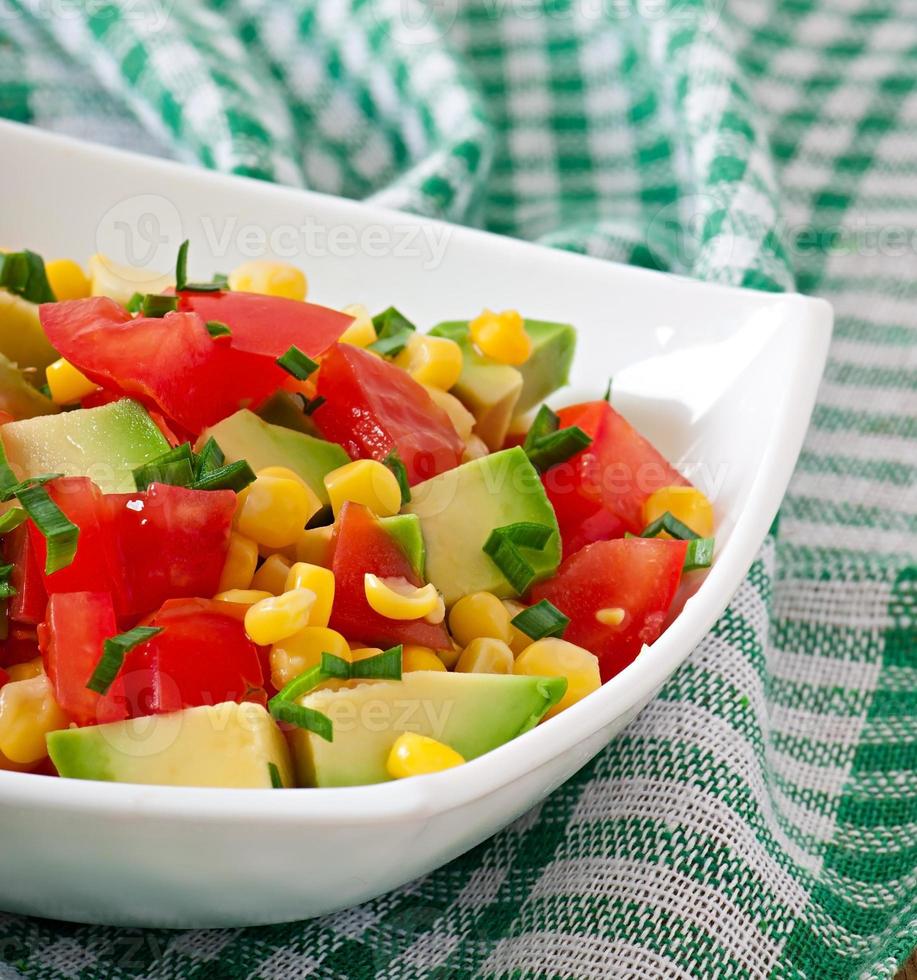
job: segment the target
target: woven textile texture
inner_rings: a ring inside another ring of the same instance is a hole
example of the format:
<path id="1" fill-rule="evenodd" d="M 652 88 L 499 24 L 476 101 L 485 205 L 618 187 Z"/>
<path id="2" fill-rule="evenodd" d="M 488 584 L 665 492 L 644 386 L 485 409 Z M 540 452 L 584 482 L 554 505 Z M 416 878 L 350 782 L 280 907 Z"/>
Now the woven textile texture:
<path id="1" fill-rule="evenodd" d="M 50 129 L 257 177 L 362 198 L 599 256 L 752 288 L 801 290 L 830 298 L 837 313 L 836 334 L 812 425 L 778 524 L 726 614 L 656 700 L 598 759 L 518 823 L 440 871 L 364 906 L 316 921 L 249 930 L 177 933 L 82 927 L 0 915 L 0 977 L 321 978 L 808 978 L 889 977 L 917 943 L 917 46 L 916 0 L 438 0 L 97 0 L 6 0 L 0 13 L 0 114 Z"/>

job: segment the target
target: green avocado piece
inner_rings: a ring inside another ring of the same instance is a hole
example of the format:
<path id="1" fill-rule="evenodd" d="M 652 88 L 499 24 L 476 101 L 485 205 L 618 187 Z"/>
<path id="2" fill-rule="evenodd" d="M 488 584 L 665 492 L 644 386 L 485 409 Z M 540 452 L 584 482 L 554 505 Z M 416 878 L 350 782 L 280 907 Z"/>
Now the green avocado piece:
<path id="1" fill-rule="evenodd" d="M 0 353 L 0 411 L 5 411 L 17 419 L 26 419 L 42 415 L 57 414 L 60 410 L 58 406 L 29 383 L 21 370 Z"/>
<path id="2" fill-rule="evenodd" d="M 271 766 L 275 766 L 283 787 L 293 786 L 293 769 L 284 736 L 264 707 L 253 702 L 227 702 L 211 706 L 193 707 L 169 714 L 146 717 L 92 727 L 73 728 L 52 732 L 46 737 L 50 756 L 61 777 L 153 785 L 243 788 L 272 788 Z"/>
<path id="3" fill-rule="evenodd" d="M 128 398 L 95 408 L 83 409 L 11 422 L 0 427 L 0 432 L 10 465 L 20 479 L 47 473 L 60 473 L 67 476 L 88 476 L 106 493 L 130 492 L 137 489 L 132 470 L 167 452 L 170 445 L 142 406 Z"/>
<path id="4" fill-rule="evenodd" d="M 293 393 L 283 390 L 279 390 L 263 403 L 256 413 L 263 420 L 271 424 L 301 432 L 314 437 L 319 437 L 320 433 L 310 418 L 301 408 L 297 398 Z"/>
<path id="5" fill-rule="evenodd" d="M 39 319 L 39 306 L 0 288 L 0 353 L 21 368 L 36 368 L 35 384 L 42 385 L 45 380 L 45 368 L 59 357 L 47 339 Z"/>
<path id="6" fill-rule="evenodd" d="M 268 423 L 249 410 L 243 409 L 202 432 L 200 444 L 213 437 L 225 455 L 227 463 L 245 459 L 255 472 L 270 466 L 282 466 L 291 469 L 302 477 L 326 507 L 330 502 L 323 480 L 327 473 L 350 462 L 350 458 L 340 446 L 289 428 Z"/>
<path id="7" fill-rule="evenodd" d="M 425 564 L 426 558 L 424 540 L 419 518 L 414 514 L 399 514 L 393 516 L 378 518 L 380 524 L 396 542 L 405 554 L 414 570 L 421 579 L 425 579 Z"/>
<path id="8" fill-rule="evenodd" d="M 400 681 L 385 681 L 314 692 L 303 697 L 299 704 L 322 712 L 332 719 L 333 742 L 299 728 L 292 733 L 291 744 L 298 782 L 305 786 L 329 787 L 372 784 L 390 780 L 386 764 L 391 747 L 399 735 L 407 731 L 429 736 L 454 748 L 467 761 L 484 754 L 534 727 L 547 711 L 563 697 L 568 683 L 564 677 L 547 678 L 511 675 L 418 671 L 405 674 Z"/>
<path id="9" fill-rule="evenodd" d="M 493 529 L 519 522 L 532 522 L 550 526 L 554 533 L 543 551 L 525 551 L 526 556 L 540 580 L 553 574 L 560 561 L 560 540 L 557 521 L 538 474 L 521 447 L 517 446 L 471 461 L 412 487 L 412 501 L 403 509 L 419 516 L 425 544 L 427 577 L 443 595 L 447 605 L 474 591 L 490 591 L 501 597 L 509 597 L 517 594 L 490 557 L 484 553 L 483 546 Z"/>

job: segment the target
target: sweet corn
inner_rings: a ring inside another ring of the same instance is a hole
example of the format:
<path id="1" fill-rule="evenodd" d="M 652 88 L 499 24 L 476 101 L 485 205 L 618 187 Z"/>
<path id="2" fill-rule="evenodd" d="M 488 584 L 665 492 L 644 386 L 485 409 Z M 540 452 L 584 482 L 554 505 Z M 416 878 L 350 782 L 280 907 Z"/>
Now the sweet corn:
<path id="1" fill-rule="evenodd" d="M 290 567 L 285 584 L 286 591 L 303 587 L 315 593 L 316 599 L 309 616 L 309 627 L 327 627 L 331 614 L 335 591 L 335 578 L 332 571 L 319 565 L 302 562 L 297 562 Z"/>
<path id="2" fill-rule="evenodd" d="M 332 559 L 331 546 L 331 539 L 334 529 L 333 525 L 319 527 L 303 530 L 292 547 L 292 551 L 296 561 L 330 568 Z"/>
<path id="3" fill-rule="evenodd" d="M 343 308 L 341 312 L 354 318 L 352 322 L 338 339 L 338 343 L 346 343 L 359 347 L 364 348 L 377 340 L 377 333 L 367 309 L 361 304 L 352 304 Z"/>
<path id="4" fill-rule="evenodd" d="M 500 599 L 488 592 L 477 592 L 465 596 L 456 602 L 449 614 L 449 627 L 453 637 L 460 646 L 466 647 L 475 639 L 481 637 L 490 637 L 509 643 L 511 638 L 510 623 L 510 616 Z"/>
<path id="5" fill-rule="evenodd" d="M 241 605 L 251 606 L 263 599 L 269 598 L 274 594 L 270 592 L 253 589 L 231 589 L 219 593 L 214 596 L 214 601 L 221 601 Z"/>
<path id="6" fill-rule="evenodd" d="M 383 650 L 377 647 L 369 647 L 353 646 L 347 655 L 348 660 L 352 663 L 367 659 L 381 654 Z"/>
<path id="7" fill-rule="evenodd" d="M 428 584 L 419 588 L 404 579 L 394 578 L 382 578 L 372 573 L 364 573 L 364 590 L 367 601 L 374 611 L 390 619 L 401 620 L 415 620 L 427 618 L 440 611 L 441 598 L 434 585 Z"/>
<path id="8" fill-rule="evenodd" d="M 397 779 L 435 773 L 463 764 L 465 760 L 460 754 L 447 745 L 429 737 L 412 732 L 404 732 L 397 738 L 390 751 L 387 761 L 387 770 L 392 779 Z"/>
<path id="9" fill-rule="evenodd" d="M 256 476 L 263 476 L 274 477 L 296 481 L 308 488 L 310 486 L 299 473 L 289 468 L 281 466 L 268 466 L 257 471 Z"/>
<path id="10" fill-rule="evenodd" d="M 57 404 L 63 405 L 77 402 L 97 389 L 98 385 L 85 376 L 66 359 L 61 358 L 49 365 L 46 370 L 46 378 L 52 400 Z"/>
<path id="11" fill-rule="evenodd" d="M 472 438 L 472 433 L 475 422 L 475 416 L 465 408 L 461 401 L 449 392 L 430 385 L 424 386 L 432 401 L 447 414 L 455 430 L 464 443 Z"/>
<path id="12" fill-rule="evenodd" d="M 249 637 L 258 645 L 267 646 L 277 643 L 299 632 L 307 626 L 311 609 L 315 601 L 315 594 L 307 589 L 296 589 L 275 597 L 265 598 L 247 609 L 244 620 L 245 629 Z"/>
<path id="13" fill-rule="evenodd" d="M 595 614 L 596 621 L 603 625 L 615 627 L 621 625 L 626 617 L 626 609 L 619 607 L 608 607 L 597 610 Z"/>
<path id="14" fill-rule="evenodd" d="M 462 456 L 462 462 L 470 462 L 488 455 L 490 452 L 488 445 L 478 436 L 472 433 L 465 441 L 465 447 Z"/>
<path id="15" fill-rule="evenodd" d="M 351 654 L 347 641 L 340 633 L 325 627 L 308 626 L 298 632 L 274 644 L 270 656 L 271 678 L 272 683 L 277 690 L 281 689 L 291 680 L 320 663 L 322 653 L 326 652 L 350 661 Z"/>
<path id="16" fill-rule="evenodd" d="M 281 554 L 273 554 L 266 559 L 257 571 L 251 581 L 251 588 L 264 591 L 274 596 L 278 596 L 286 591 L 286 584 L 291 565 Z"/>
<path id="17" fill-rule="evenodd" d="M 463 368 L 463 354 L 458 344 L 451 339 L 415 333 L 395 358 L 395 364 L 407 371 L 417 382 L 446 392 L 457 382 Z"/>
<path id="18" fill-rule="evenodd" d="M 335 517 L 339 515 L 344 503 L 350 501 L 364 504 L 378 516 L 391 516 L 397 514 L 401 507 L 401 488 L 394 474 L 380 462 L 375 460 L 361 459 L 337 468 L 326 475 L 324 479 Z"/>
<path id="19" fill-rule="evenodd" d="M 643 524 L 648 525 L 668 511 L 676 518 L 702 537 L 712 536 L 714 532 L 714 518 L 712 505 L 706 496 L 698 489 L 688 486 L 671 486 L 660 489 L 648 497 L 643 506 Z"/>
<path id="20" fill-rule="evenodd" d="M 0 689 L 0 753 L 13 763 L 28 764 L 38 762 L 47 756 L 45 737 L 47 733 L 69 727 L 69 719 L 54 699 L 50 680 L 44 673 L 32 678 L 8 683 Z"/>
<path id="21" fill-rule="evenodd" d="M 474 343 L 485 356 L 504 364 L 521 365 L 530 358 L 532 350 L 532 341 L 525 329 L 523 318 L 516 310 L 506 310 L 498 314 L 486 308 L 479 316 L 470 322 L 469 326 L 471 337 Z"/>
<path id="22" fill-rule="evenodd" d="M 44 673 L 44 666 L 41 656 L 32 660 L 12 665 L 5 670 L 11 681 L 18 681 L 31 679 Z"/>
<path id="23" fill-rule="evenodd" d="M 436 651 L 438 657 L 443 663 L 447 670 L 453 670 L 462 652 L 462 648 L 457 644 L 453 642 L 451 648 L 443 650 Z"/>
<path id="24" fill-rule="evenodd" d="M 464 649 L 455 666 L 455 671 L 471 673 L 512 674 L 514 659 L 511 648 L 504 641 L 489 637 L 478 637 L 470 642 Z"/>
<path id="25" fill-rule="evenodd" d="M 261 545 L 273 548 L 283 548 L 293 544 L 298 538 L 310 518 L 321 509 L 321 501 L 302 481 L 269 475 L 259 477 L 239 493 L 235 521 L 237 531 Z"/>
<path id="26" fill-rule="evenodd" d="M 515 656 L 521 654 L 532 642 L 531 638 L 510 623 L 510 637 L 509 644 Z M 511 620 L 527 607 L 521 603 L 511 599 L 504 599 L 502 602 Z"/>
<path id="27" fill-rule="evenodd" d="M 552 717 L 599 688 L 601 683 L 598 659 L 590 652 L 569 642 L 556 638 L 546 638 L 533 643 L 516 659 L 513 672 L 522 675 L 550 677 L 566 677 L 568 684 L 567 691 L 561 700 L 546 713 L 545 717 Z"/>
<path id="28" fill-rule="evenodd" d="M 48 281 L 58 301 L 80 299 L 90 296 L 91 288 L 91 282 L 79 264 L 72 259 L 56 259 L 45 263 L 45 270 Z"/>
<path id="29" fill-rule="evenodd" d="M 430 648 L 416 645 L 404 645 L 402 655 L 402 673 L 417 671 L 445 671 L 446 667 L 436 652 Z"/>
<path id="30" fill-rule="evenodd" d="M 227 554 L 219 582 L 218 591 L 223 592 L 230 590 L 249 589 L 257 567 L 258 555 L 258 548 L 256 542 L 236 532 L 231 532 Z"/>
<path id="31" fill-rule="evenodd" d="M 229 286 L 231 290 L 286 298 L 293 300 L 304 301 L 307 294 L 307 279 L 301 270 L 287 263 L 267 259 L 246 261 L 229 274 Z"/>

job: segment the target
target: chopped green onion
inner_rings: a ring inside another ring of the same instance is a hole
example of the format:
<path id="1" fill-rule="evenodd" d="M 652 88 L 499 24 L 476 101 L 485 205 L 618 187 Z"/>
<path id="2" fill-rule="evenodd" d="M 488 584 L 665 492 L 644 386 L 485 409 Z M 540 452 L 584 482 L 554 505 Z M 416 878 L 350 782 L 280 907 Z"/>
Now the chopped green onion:
<path id="1" fill-rule="evenodd" d="M 527 453 L 536 446 L 540 440 L 555 433 L 559 429 L 560 421 L 559 416 L 546 405 L 542 405 L 536 415 L 526 436 L 523 447 Z"/>
<path id="2" fill-rule="evenodd" d="M 641 532 L 640 537 L 647 538 L 653 538 L 664 532 L 668 533 L 673 538 L 679 540 L 693 540 L 701 537 L 685 524 L 676 518 L 670 512 L 666 512 L 651 523 Z"/>
<path id="3" fill-rule="evenodd" d="M 167 313 L 174 312 L 178 308 L 178 297 L 155 294 L 146 294 L 143 298 L 140 311 L 143 317 L 163 318 Z"/>
<path id="4" fill-rule="evenodd" d="M 534 447 L 526 450 L 531 462 L 540 472 L 544 472 L 551 467 L 563 462 L 585 449 L 592 443 L 592 438 L 580 426 L 569 426 L 538 440 Z"/>
<path id="5" fill-rule="evenodd" d="M 354 662 L 343 661 L 349 666 L 349 679 L 377 679 L 400 680 L 402 676 L 402 660 L 403 648 L 400 644 L 386 650 L 379 654 Z M 333 655 L 322 653 L 322 669 L 325 670 L 325 658 Z"/>
<path id="6" fill-rule="evenodd" d="M 367 346 L 367 349 L 375 352 L 383 356 L 394 356 L 401 352 L 407 344 L 411 338 L 413 332 L 405 330 L 377 340 Z"/>
<path id="7" fill-rule="evenodd" d="M 51 398 L 51 391 L 49 385 L 46 383 L 44 383 L 38 387 L 38 389 L 42 395 L 49 399 Z"/>
<path id="8" fill-rule="evenodd" d="M 291 701 L 281 700 L 276 697 L 269 702 L 270 713 L 278 721 L 288 723 L 313 733 L 329 742 L 333 741 L 333 727 L 330 717 L 316 710 L 299 705 Z"/>
<path id="9" fill-rule="evenodd" d="M 27 518 L 25 511 L 20 507 L 13 507 L 0 516 L 0 535 L 6 534 L 22 524 Z"/>
<path id="10" fill-rule="evenodd" d="M 230 489 L 238 493 L 255 480 L 256 476 L 247 461 L 239 460 L 203 474 L 191 484 L 191 488 L 197 490 L 219 490 Z"/>
<path id="11" fill-rule="evenodd" d="M 10 584 L 9 579 L 12 572 L 15 566 L 11 564 L 0 566 L 0 599 L 7 599 L 17 595 L 17 590 Z"/>
<path id="12" fill-rule="evenodd" d="M 691 539 L 688 543 L 683 570 L 686 572 L 710 567 L 712 563 L 715 544 L 714 537 Z"/>
<path id="13" fill-rule="evenodd" d="M 278 767 L 275 763 L 269 761 L 268 766 L 269 776 L 272 788 L 276 789 L 280 789 L 284 788 Z"/>
<path id="14" fill-rule="evenodd" d="M 213 437 L 209 437 L 195 458 L 194 475 L 196 480 L 207 474 L 220 468 L 225 463 L 225 455 Z"/>
<path id="15" fill-rule="evenodd" d="M 56 298 L 48 281 L 43 260 L 38 254 L 28 250 L 0 254 L 0 287 L 33 303 L 55 302 Z"/>
<path id="16" fill-rule="evenodd" d="M 189 240 L 185 239 L 182 243 L 179 248 L 176 261 L 175 284 L 176 292 L 184 290 L 187 279 L 187 258 L 189 247 Z"/>
<path id="17" fill-rule="evenodd" d="M 220 321 L 214 320 L 206 322 L 205 326 L 211 337 L 231 336 L 232 332 L 228 325 Z"/>
<path id="18" fill-rule="evenodd" d="M 156 483 L 187 487 L 194 481 L 194 457 L 189 443 L 185 443 L 132 470 L 138 492 L 145 490 L 152 484 Z"/>
<path id="19" fill-rule="evenodd" d="M 320 665 L 316 665 L 289 681 L 271 701 L 294 701 L 314 688 L 328 678 Z"/>
<path id="20" fill-rule="evenodd" d="M 545 599 L 519 613 L 511 620 L 512 625 L 531 638 L 536 641 L 546 637 L 561 637 L 570 622 L 569 618 L 550 602 Z"/>
<path id="21" fill-rule="evenodd" d="M 102 655 L 87 683 L 87 688 L 101 695 L 107 694 L 123 664 L 126 654 L 135 647 L 163 631 L 163 627 L 136 627 L 128 631 L 105 640 Z"/>
<path id="22" fill-rule="evenodd" d="M 395 476 L 401 491 L 401 500 L 402 504 L 408 504 L 411 500 L 411 493 L 406 468 L 396 449 L 392 449 L 392 451 L 383 459 L 383 463 Z"/>
<path id="23" fill-rule="evenodd" d="M 414 333 L 417 327 L 396 308 L 391 306 L 371 319 L 379 339 L 387 338 L 403 332 Z"/>
<path id="24" fill-rule="evenodd" d="M 144 298 L 144 294 L 137 292 L 135 292 L 128 301 L 125 306 L 128 312 L 137 313 L 141 310 Z"/>
<path id="25" fill-rule="evenodd" d="M 549 526 L 530 522 L 520 522 L 492 530 L 482 549 L 491 559 L 518 594 L 524 594 L 536 579 L 536 571 L 521 553 L 520 548 L 527 548 L 540 551 L 545 548 L 555 531 Z"/>
<path id="26" fill-rule="evenodd" d="M 60 473 L 50 473 L 48 474 L 41 474 L 34 477 L 29 477 L 6 488 L 0 492 L 0 501 L 6 502 L 14 498 L 23 490 L 35 486 L 40 486 L 64 475 Z"/>
<path id="27" fill-rule="evenodd" d="M 611 403 L 612 397 L 613 378 L 610 377 L 607 384 L 605 392 L 603 397 L 606 402 Z"/>
<path id="28" fill-rule="evenodd" d="M 322 405 L 326 402 L 326 398 L 319 395 L 312 399 L 305 399 L 303 396 L 303 411 L 306 415 L 310 416 Z"/>
<path id="29" fill-rule="evenodd" d="M 317 370 L 319 364 L 310 358 L 294 345 L 289 348 L 286 353 L 276 359 L 277 364 L 298 380 L 304 380 Z"/>
<path id="30" fill-rule="evenodd" d="M 47 550 L 45 566 L 45 574 L 49 575 L 62 568 L 71 564 L 75 555 L 80 529 L 68 519 L 49 495 L 45 487 L 40 485 L 31 485 L 18 491 L 17 496 L 21 505 L 46 541 Z"/>

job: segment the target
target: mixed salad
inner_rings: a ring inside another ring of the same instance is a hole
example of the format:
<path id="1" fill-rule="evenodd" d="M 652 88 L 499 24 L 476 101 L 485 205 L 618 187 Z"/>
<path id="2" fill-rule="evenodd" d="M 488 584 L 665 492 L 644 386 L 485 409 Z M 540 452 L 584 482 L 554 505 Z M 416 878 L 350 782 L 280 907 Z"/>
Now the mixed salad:
<path id="1" fill-rule="evenodd" d="M 713 512 L 709 501 L 612 407 L 610 396 L 553 411 L 543 401 L 566 383 L 575 345 L 574 327 L 489 310 L 421 332 L 395 307 L 372 316 L 359 304 L 339 311 L 306 302 L 306 279 L 295 267 L 261 259 L 203 283 L 188 279 L 186 241 L 173 274 L 156 278 L 93 255 L 88 275 L 71 259 L 47 262 L 29 250 L 0 254 L 0 752 L 0 769 L 133 783 L 280 788 L 368 784 L 440 771 L 483 754 L 578 702 L 629 663 L 663 631 L 682 578 L 713 560 Z"/>

